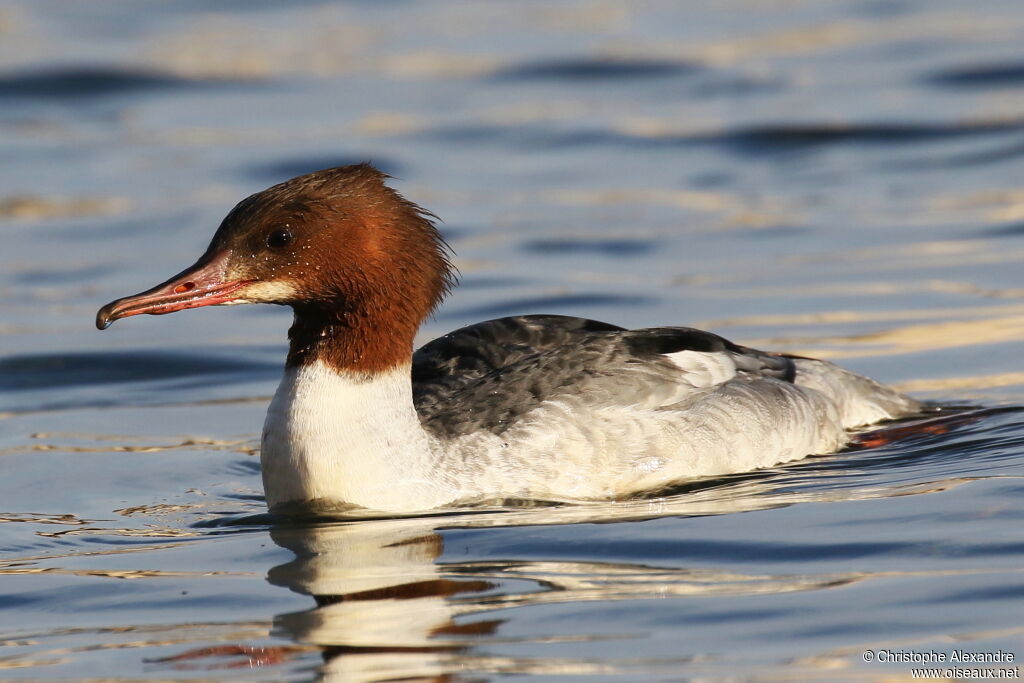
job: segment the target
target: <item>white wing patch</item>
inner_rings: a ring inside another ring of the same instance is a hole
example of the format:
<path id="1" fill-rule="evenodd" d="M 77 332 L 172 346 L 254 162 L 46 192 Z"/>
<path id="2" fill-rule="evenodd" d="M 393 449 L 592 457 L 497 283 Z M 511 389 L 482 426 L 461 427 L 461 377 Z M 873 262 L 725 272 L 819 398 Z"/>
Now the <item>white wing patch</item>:
<path id="1" fill-rule="evenodd" d="M 735 377 L 737 373 L 737 368 L 733 360 L 728 354 L 719 352 L 714 353 L 686 350 L 664 355 L 684 373 L 682 380 L 696 388 L 709 388 L 723 383 Z"/>

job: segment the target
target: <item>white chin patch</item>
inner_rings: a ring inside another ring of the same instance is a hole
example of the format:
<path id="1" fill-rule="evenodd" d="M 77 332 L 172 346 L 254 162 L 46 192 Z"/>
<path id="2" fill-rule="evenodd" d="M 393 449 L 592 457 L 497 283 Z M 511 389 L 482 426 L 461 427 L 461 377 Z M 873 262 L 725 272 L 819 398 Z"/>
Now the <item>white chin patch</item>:
<path id="1" fill-rule="evenodd" d="M 241 295 L 231 304 L 242 303 L 278 303 L 294 298 L 296 291 L 294 285 L 281 281 L 267 281 L 250 284 L 242 290 Z"/>

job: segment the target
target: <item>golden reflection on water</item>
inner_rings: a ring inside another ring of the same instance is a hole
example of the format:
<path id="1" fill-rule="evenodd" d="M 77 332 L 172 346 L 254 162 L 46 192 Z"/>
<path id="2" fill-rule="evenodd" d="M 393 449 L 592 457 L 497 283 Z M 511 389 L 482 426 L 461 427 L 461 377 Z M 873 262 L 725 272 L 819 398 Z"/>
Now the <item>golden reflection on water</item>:
<path id="1" fill-rule="evenodd" d="M 951 213 L 970 219 L 988 222 L 1012 222 L 1024 219 L 1024 189 L 1016 188 L 991 189 L 987 188 L 959 195 L 936 197 L 931 203 L 935 212 L 947 215 Z"/>
<path id="2" fill-rule="evenodd" d="M 936 279 L 890 282 L 875 280 L 860 282 L 815 283 L 815 295 L 861 296 L 872 297 L 897 294 L 920 293 L 944 293 L 969 295 L 989 299 L 1024 299 L 1024 288 L 985 288 L 973 283 Z M 1015 312 L 1024 311 L 1024 304 L 1005 304 L 997 306 L 979 306 L 912 309 L 858 312 L 838 311 L 818 311 L 801 314 L 809 320 L 832 319 L 845 316 L 846 320 L 898 319 L 930 317 L 968 317 L 974 315 L 985 315 L 991 312 Z M 806 286 L 773 286 L 767 285 L 754 288 L 744 288 L 712 289 L 701 294 L 708 297 L 726 299 L 751 299 L 761 297 L 788 297 L 806 295 Z M 782 321 L 796 318 L 793 314 L 777 314 Z M 691 283 L 683 278 L 673 284 L 685 286 Z M 772 316 L 744 318 L 774 320 Z M 713 283 L 714 279 L 708 278 L 702 282 Z M 850 317 L 860 315 L 865 318 Z"/>
<path id="3" fill-rule="evenodd" d="M 794 264 L 856 264 L 858 273 L 863 274 L 890 271 L 903 273 L 926 268 L 939 270 L 959 267 L 1014 262 L 1024 259 L 1024 249 L 1008 247 L 1005 243 L 998 244 L 993 240 L 965 239 L 928 241 L 844 250 L 836 252 L 797 255 L 789 257 L 785 261 Z"/>
<path id="4" fill-rule="evenodd" d="M 814 338 L 812 343 L 823 346 L 808 346 L 808 338 L 778 338 L 749 341 L 752 346 L 786 347 L 788 351 L 801 355 L 831 359 L 897 355 L 982 345 L 1018 342 L 1024 338 L 1024 315 L 977 320 L 908 325 L 872 333 L 830 337 L 826 336 Z"/>
<path id="5" fill-rule="evenodd" d="M 793 209 L 786 206 L 780 198 L 753 198 L 745 194 L 661 188 L 633 189 L 612 188 L 601 190 L 552 190 L 545 193 L 544 198 L 553 203 L 591 205 L 636 205 L 640 206 L 661 205 L 709 213 L 723 213 L 727 215 L 725 225 L 735 227 L 750 227 L 758 225 L 773 225 L 786 222 L 798 222 Z M 631 229 L 629 235 L 636 234 Z"/>
<path id="6" fill-rule="evenodd" d="M 43 197 L 35 195 L 17 195 L 15 196 L 0 197 L 0 220 L 27 221 L 39 221 L 60 218 L 94 216 L 111 216 L 123 214 L 130 210 L 131 204 L 128 199 L 119 197 L 88 197 L 66 198 Z"/>
<path id="7" fill-rule="evenodd" d="M 104 453 L 111 452 L 134 453 L 152 453 L 200 448 L 207 450 L 233 452 L 249 455 L 258 453 L 254 440 L 250 439 L 231 440 L 191 437 L 184 437 L 170 444 L 124 444 L 93 446 L 70 445 L 53 442 L 16 446 L 0 449 L 0 455 L 35 452 L 83 453 Z M 118 435 L 57 433 L 53 432 L 40 432 L 29 435 L 33 439 L 45 439 L 60 438 L 106 442 L 130 440 L 152 440 L 152 437 L 129 437 Z"/>
<path id="8" fill-rule="evenodd" d="M 931 379 L 910 380 L 896 385 L 901 391 L 910 392 L 950 392 L 962 390 L 977 390 L 1024 385 L 1024 372 L 1009 372 L 984 375 L 961 376 Z"/>
<path id="9" fill-rule="evenodd" d="M 796 328 L 797 332 L 786 336 L 743 338 L 741 342 L 753 347 L 782 350 L 799 355 L 829 359 L 884 357 L 999 344 L 1017 344 L 1024 338 L 1024 303 L 950 307 L 816 311 L 812 313 L 748 315 L 698 321 L 697 326 L 724 332 L 730 327 L 767 327 L 775 329 Z M 828 294 L 884 295 L 920 291 L 956 292 L 989 298 L 1021 298 L 1024 290 L 990 290 L 948 281 L 928 281 L 902 285 L 883 283 L 826 285 L 816 289 Z M 990 389 L 1024 384 L 1024 372 L 1004 372 L 998 373 L 922 378 L 905 381 L 898 386 L 903 391 L 941 391 L 957 389 Z M 743 288 L 714 291 L 714 296 L 726 298 L 752 296 L 797 296 L 806 293 L 798 288 L 787 286 L 754 290 Z M 840 335 L 829 334 L 830 326 L 889 322 L 890 327 L 872 332 Z"/>
<path id="10" fill-rule="evenodd" d="M 729 65 L 751 59 L 766 61 L 771 57 L 821 53 L 846 48 L 852 45 L 866 45 L 896 40 L 910 40 L 915 37 L 925 40 L 943 41 L 955 36 L 959 39 L 991 40 L 997 35 L 1010 36 L 1011 27 L 991 17 L 973 13 L 932 12 L 911 17 L 888 17 L 886 22 L 846 20 L 818 23 L 805 27 L 768 30 L 758 34 L 701 42 L 660 43 L 649 41 L 641 46 L 634 43 L 622 46 L 633 54 L 686 57 L 718 65 Z"/>
<path id="11" fill-rule="evenodd" d="M 244 26 L 210 15 L 183 28 L 156 36 L 143 61 L 158 69 L 190 78 L 248 79 L 300 75 L 374 74 L 400 78 L 448 78 L 493 75 L 509 63 L 498 53 L 488 51 L 410 50 L 396 52 L 385 33 L 372 24 L 356 23 L 352 13 L 334 6 L 313 10 L 302 24 L 270 27 L 246 22 Z M 992 40 L 1015 35 L 1013 23 L 979 13 L 932 12 L 904 17 L 891 15 L 885 22 L 845 19 L 797 27 L 774 28 L 757 33 L 725 38 L 702 38 L 697 35 L 686 41 L 621 41 L 608 38 L 594 49 L 595 56 L 624 59 L 660 59 L 719 66 L 744 65 L 751 59 L 766 65 L 776 58 L 797 55 L 826 54 L 856 45 L 865 46 L 894 41 Z M 593 7 L 525 12 L 520 23 L 547 31 L 577 32 L 580 25 L 613 28 L 627 23 L 633 12 L 603 4 Z M 458 31 L 487 30 L 494 18 L 483 11 L 464 15 Z M 747 3 L 731 3 L 733 13 Z M 763 3 L 749 3 L 763 10 Z"/>

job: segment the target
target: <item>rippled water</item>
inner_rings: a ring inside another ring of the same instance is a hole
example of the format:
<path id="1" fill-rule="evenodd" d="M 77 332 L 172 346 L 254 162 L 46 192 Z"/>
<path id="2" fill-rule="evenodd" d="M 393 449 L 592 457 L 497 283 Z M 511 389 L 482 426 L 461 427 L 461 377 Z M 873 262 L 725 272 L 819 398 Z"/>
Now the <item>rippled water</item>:
<path id="1" fill-rule="evenodd" d="M 1014 652 L 1024 658 L 1024 483 L 1023 246 L 1024 226 L 1024 15 L 1017 0 L 966 3 L 943 0 L 651 2 L 168 2 L 4 0 L 0 13 L 0 677 L 38 680 L 565 680 L 905 680 L 912 665 L 864 660 L 864 650 Z M 218 309 L 128 321 L 101 335 L 91 328 L 97 306 L 160 281 L 194 260 L 224 213 L 242 196 L 301 172 L 368 158 L 396 177 L 397 188 L 443 217 L 464 281 L 422 338 L 483 318 L 534 311 L 582 315 L 624 325 L 699 324 L 744 343 L 829 357 L 929 399 L 975 407 L 961 417 L 883 444 L 747 475 L 690 484 L 656 499 L 563 508 L 513 508 L 403 519 L 368 519 L 288 527 L 264 517 L 256 451 L 263 410 L 279 376 L 288 311 L 269 307 Z"/>

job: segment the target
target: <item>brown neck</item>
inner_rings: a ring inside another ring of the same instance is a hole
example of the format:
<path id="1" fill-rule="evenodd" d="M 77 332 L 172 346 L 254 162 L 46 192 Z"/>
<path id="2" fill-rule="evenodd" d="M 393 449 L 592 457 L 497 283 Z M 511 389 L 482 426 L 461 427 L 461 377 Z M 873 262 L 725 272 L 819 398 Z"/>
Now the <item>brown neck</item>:
<path id="1" fill-rule="evenodd" d="M 290 347 L 285 367 L 297 367 L 319 361 L 335 370 L 368 375 L 386 371 L 410 362 L 418 322 L 411 324 L 391 316 L 369 314 L 365 311 L 351 310 L 330 311 L 296 308 L 294 322 L 289 331 Z"/>

